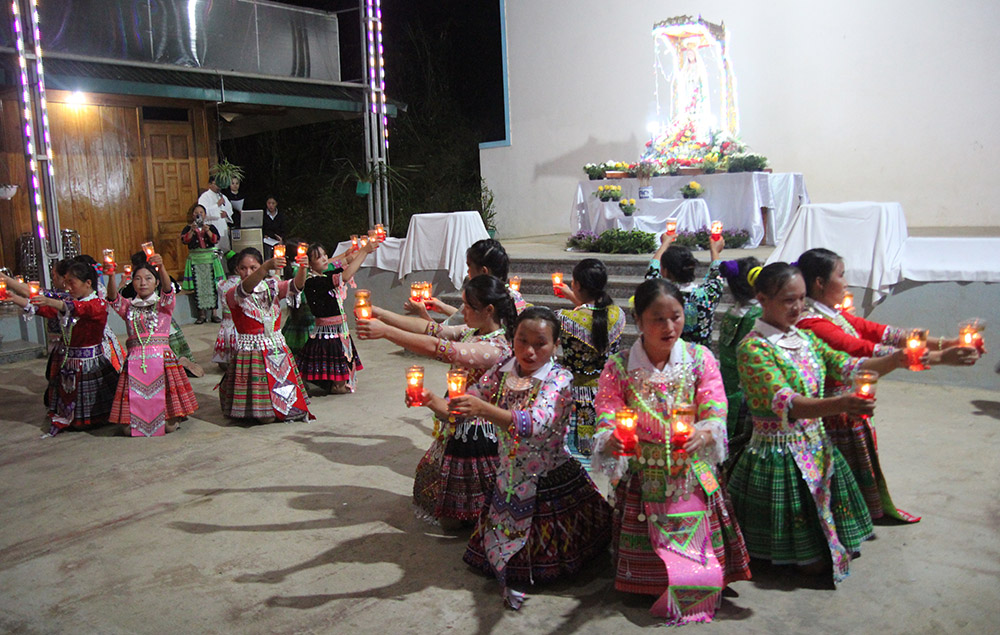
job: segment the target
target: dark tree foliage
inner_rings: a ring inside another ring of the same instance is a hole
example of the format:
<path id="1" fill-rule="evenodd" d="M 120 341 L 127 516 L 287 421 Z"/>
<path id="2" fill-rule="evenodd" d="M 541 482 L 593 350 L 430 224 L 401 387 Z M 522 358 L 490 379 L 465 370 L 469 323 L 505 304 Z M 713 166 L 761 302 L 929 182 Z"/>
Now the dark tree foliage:
<path id="1" fill-rule="evenodd" d="M 466 27 L 439 13 L 428 19 L 418 10 L 392 12 L 384 0 L 387 86 L 389 98 L 405 103 L 407 109 L 389 123 L 389 164 L 399 175 L 391 188 L 392 235 L 403 236 L 413 213 L 480 208 L 479 142 L 493 133 L 471 114 L 469 106 L 484 98 L 477 86 L 461 81 L 470 68 L 455 67 L 462 55 L 454 35 Z M 332 244 L 367 230 L 367 200 L 355 194 L 357 171 L 363 172 L 363 124 L 359 119 L 306 125 L 222 142 L 221 155 L 246 169 L 247 205 L 262 206 L 266 196 L 274 195 L 287 218 L 289 235 Z"/>

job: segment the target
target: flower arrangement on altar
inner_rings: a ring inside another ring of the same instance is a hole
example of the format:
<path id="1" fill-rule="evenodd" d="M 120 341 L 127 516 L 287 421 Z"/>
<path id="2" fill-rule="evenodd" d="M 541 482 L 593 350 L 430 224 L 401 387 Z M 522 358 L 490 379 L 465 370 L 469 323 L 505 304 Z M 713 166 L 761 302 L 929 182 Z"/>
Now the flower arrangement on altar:
<path id="1" fill-rule="evenodd" d="M 622 190 L 621 186 L 613 185 L 600 185 L 594 195 L 603 202 L 614 201 L 619 201 L 622 197 Z"/>
<path id="2" fill-rule="evenodd" d="M 584 172 L 587 174 L 590 180 L 598 180 L 604 178 L 605 174 L 605 170 L 603 164 L 586 163 L 583 167 Z"/>
<path id="3" fill-rule="evenodd" d="M 599 237 L 592 232 L 580 231 L 570 236 L 567 241 L 567 249 L 574 251 L 581 251 L 605 253 L 618 253 L 633 254 L 652 253 L 656 248 L 656 238 L 654 234 L 638 230 L 624 230 L 616 228 L 606 230 Z"/>
<path id="4" fill-rule="evenodd" d="M 680 246 L 684 246 L 694 249 L 707 250 L 711 239 L 710 229 L 701 229 L 695 232 L 689 231 L 678 231 L 672 244 Z M 749 241 L 750 237 L 749 231 L 745 229 L 725 230 L 722 231 L 722 237 L 725 241 L 725 245 L 727 249 L 736 249 L 742 247 Z"/>
<path id="5" fill-rule="evenodd" d="M 621 210 L 625 216 L 632 216 L 637 209 L 636 199 L 632 198 L 622 198 L 619 202 L 619 206 Z"/>
<path id="6" fill-rule="evenodd" d="M 687 199 L 696 198 L 703 194 L 705 190 L 704 186 L 695 181 L 691 181 L 679 190 L 684 198 Z"/>

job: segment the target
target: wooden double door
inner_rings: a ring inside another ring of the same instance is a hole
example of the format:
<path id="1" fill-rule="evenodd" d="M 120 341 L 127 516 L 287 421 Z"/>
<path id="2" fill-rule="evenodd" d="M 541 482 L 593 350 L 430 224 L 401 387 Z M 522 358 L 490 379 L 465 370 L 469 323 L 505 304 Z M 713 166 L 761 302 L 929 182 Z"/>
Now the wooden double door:
<path id="1" fill-rule="evenodd" d="M 142 127 L 142 133 L 145 150 L 151 228 L 157 252 L 161 254 L 169 271 L 176 276 L 182 271 L 188 250 L 180 242 L 179 237 L 182 230 L 188 223 L 188 209 L 198 200 L 199 192 L 197 174 L 198 162 L 192 125 L 188 122 L 144 121 Z"/>

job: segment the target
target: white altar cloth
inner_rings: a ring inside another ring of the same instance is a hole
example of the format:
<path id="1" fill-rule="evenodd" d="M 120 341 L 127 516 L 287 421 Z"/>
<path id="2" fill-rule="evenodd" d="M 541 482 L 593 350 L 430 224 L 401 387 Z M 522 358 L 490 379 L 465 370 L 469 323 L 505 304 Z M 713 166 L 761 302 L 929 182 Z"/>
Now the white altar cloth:
<path id="1" fill-rule="evenodd" d="M 910 237 L 904 245 L 902 263 L 902 274 L 905 279 L 916 281 L 1000 282 L 1000 237 Z"/>
<path id="2" fill-rule="evenodd" d="M 707 204 L 712 220 L 721 220 L 727 229 L 746 229 L 750 234 L 750 239 L 745 248 L 756 248 L 764 238 L 764 226 L 760 208 L 769 205 L 771 198 L 768 173 L 760 172 L 731 174 L 724 173 L 690 176 L 660 176 L 650 179 L 654 198 L 669 199 L 679 197 L 681 187 L 693 180 L 705 186 L 705 193 L 699 198 Z M 610 180 L 585 180 L 579 182 L 571 214 L 571 226 L 574 232 L 583 225 L 580 220 L 581 215 L 588 215 L 592 218 L 600 213 L 594 209 L 603 204 L 593 194 L 600 185 L 622 185 L 623 196 L 638 199 L 638 179 L 631 178 Z"/>
<path id="3" fill-rule="evenodd" d="M 637 211 L 631 216 L 625 216 L 617 202 L 608 202 L 597 205 L 589 206 L 587 214 L 579 216 L 580 224 L 578 230 L 590 231 L 598 235 L 611 228 L 630 230 L 635 229 L 659 235 L 666 231 L 667 218 L 677 218 L 677 232 L 710 229 L 711 219 L 707 204 L 702 199 L 637 199 Z"/>
<path id="4" fill-rule="evenodd" d="M 478 211 L 460 211 L 456 212 L 415 214 L 411 217 L 406 239 L 387 238 L 376 251 L 368 256 L 362 266 L 394 271 L 400 279 L 415 271 L 446 270 L 455 288 L 460 288 L 466 274 L 466 251 L 473 243 L 489 237 Z M 338 244 L 336 254 L 351 248 L 350 240 Z"/>
<path id="5" fill-rule="evenodd" d="M 836 204 L 809 204 L 800 206 L 789 222 L 787 233 L 767 260 L 767 264 L 778 261 L 795 262 L 804 251 L 822 246 L 837 253 L 845 260 L 845 279 L 850 286 L 872 289 L 880 296 L 888 293 L 891 286 L 902 280 L 902 266 L 903 248 L 908 236 L 906 220 L 900 203 L 852 202 Z"/>

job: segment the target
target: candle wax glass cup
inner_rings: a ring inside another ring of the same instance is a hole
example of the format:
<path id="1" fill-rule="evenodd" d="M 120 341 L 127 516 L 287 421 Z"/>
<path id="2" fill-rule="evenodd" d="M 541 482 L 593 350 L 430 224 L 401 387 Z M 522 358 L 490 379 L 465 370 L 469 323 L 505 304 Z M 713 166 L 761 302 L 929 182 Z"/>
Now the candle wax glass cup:
<path id="1" fill-rule="evenodd" d="M 300 242 L 297 247 L 297 256 L 299 257 L 307 255 L 308 251 L 308 243 Z"/>
<path id="2" fill-rule="evenodd" d="M 350 239 L 352 244 L 352 249 L 357 249 L 359 246 L 359 240 L 358 235 L 351 235 Z"/>
<path id="3" fill-rule="evenodd" d="M 623 408 L 616 411 L 616 426 L 614 434 L 623 444 L 623 450 L 615 455 L 622 456 L 631 454 L 635 452 L 636 436 L 637 414 L 635 410 L 631 408 Z"/>
<path id="4" fill-rule="evenodd" d="M 286 251 L 285 245 L 281 244 L 273 246 L 273 256 L 276 258 L 284 258 Z"/>
<path id="5" fill-rule="evenodd" d="M 115 255 L 113 249 L 103 249 L 103 259 L 105 263 L 110 264 L 115 263 Z"/>
<path id="6" fill-rule="evenodd" d="M 429 282 L 424 282 L 421 289 L 420 296 L 426 307 L 429 308 L 434 304 L 431 302 L 432 296 L 432 284 Z"/>
<path id="7" fill-rule="evenodd" d="M 984 341 L 981 331 L 985 330 L 985 322 L 977 318 L 964 321 L 960 325 L 960 346 L 974 347 L 981 353 L 985 352 Z"/>
<path id="8" fill-rule="evenodd" d="M 512 291 L 518 292 L 520 285 L 521 281 L 520 277 L 516 276 L 509 277 L 509 286 Z"/>
<path id="9" fill-rule="evenodd" d="M 368 240 L 367 236 L 361 236 L 359 239 L 359 247 L 362 248 L 366 247 L 368 243 Z"/>
<path id="10" fill-rule="evenodd" d="M 721 235 L 723 228 L 723 223 L 720 221 L 713 221 L 711 225 L 711 234 L 713 239 L 718 239 Z"/>
<path id="11" fill-rule="evenodd" d="M 695 413 L 695 408 L 693 404 L 687 403 L 676 403 L 672 410 L 671 435 L 671 445 L 673 450 L 681 450 L 686 442 L 690 439 L 694 431 Z"/>
<path id="12" fill-rule="evenodd" d="M 406 394 L 408 407 L 424 406 L 422 399 L 423 388 L 424 368 L 421 366 L 412 366 L 406 370 Z"/>
<path id="13" fill-rule="evenodd" d="M 915 371 L 920 371 L 925 370 L 929 368 L 920 361 L 926 349 L 928 333 L 926 329 L 913 329 L 909 334 L 907 338 L 907 354 L 910 370 Z"/>
<path id="14" fill-rule="evenodd" d="M 28 281 L 29 291 L 29 298 L 35 297 L 39 295 L 40 289 L 40 281 Z"/>
<path id="15" fill-rule="evenodd" d="M 411 283 L 411 294 L 410 298 L 413 303 L 417 304 L 423 302 L 423 293 L 424 283 L 420 282 Z"/>
<path id="16" fill-rule="evenodd" d="M 866 370 L 861 370 L 856 373 L 852 380 L 854 392 L 855 396 L 867 399 L 875 399 L 876 388 L 879 375 L 876 371 Z"/>
<path id="17" fill-rule="evenodd" d="M 154 246 L 152 242 L 144 242 L 140 245 L 142 249 L 148 258 L 152 256 L 155 252 Z"/>
<path id="18" fill-rule="evenodd" d="M 452 399 L 466 394 L 466 386 L 468 375 L 467 370 L 457 369 L 448 371 L 446 377 L 449 398 Z"/>

